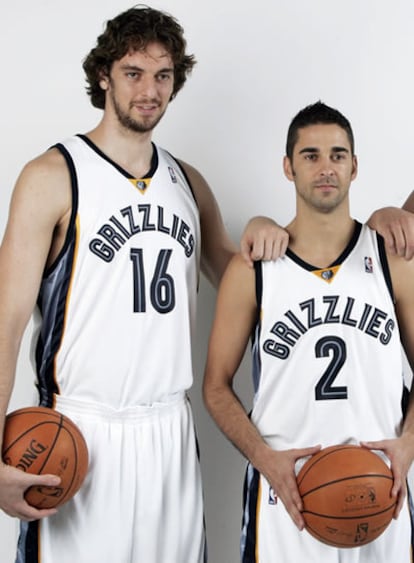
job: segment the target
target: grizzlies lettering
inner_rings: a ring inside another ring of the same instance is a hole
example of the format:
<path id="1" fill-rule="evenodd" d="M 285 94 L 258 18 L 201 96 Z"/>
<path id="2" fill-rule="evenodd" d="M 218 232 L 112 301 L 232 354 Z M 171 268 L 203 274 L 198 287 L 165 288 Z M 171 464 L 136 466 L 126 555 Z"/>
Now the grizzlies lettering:
<path id="1" fill-rule="evenodd" d="M 120 210 L 118 216 L 112 215 L 104 225 L 98 230 L 97 235 L 89 244 L 89 249 L 97 256 L 106 262 L 111 262 L 115 255 L 132 236 L 149 231 L 157 231 L 173 238 L 183 247 L 185 254 L 188 258 L 192 256 L 195 246 L 195 240 L 188 224 L 182 219 L 174 214 L 169 217 L 165 217 L 164 210 L 161 206 L 152 206 L 149 204 L 140 204 L 135 207 L 129 206 Z"/>
<path id="2" fill-rule="evenodd" d="M 353 297 L 342 297 L 338 295 L 323 296 L 321 301 L 312 298 L 298 304 L 298 310 L 289 310 L 284 313 L 284 319 L 276 321 L 271 328 L 272 337 L 265 340 L 263 347 L 264 352 L 280 359 L 287 359 L 291 351 L 302 335 L 313 328 L 321 325 L 340 324 L 352 327 L 378 340 L 381 344 L 386 345 L 390 342 L 396 323 L 383 311 L 367 303 L 361 304 L 357 303 Z"/>

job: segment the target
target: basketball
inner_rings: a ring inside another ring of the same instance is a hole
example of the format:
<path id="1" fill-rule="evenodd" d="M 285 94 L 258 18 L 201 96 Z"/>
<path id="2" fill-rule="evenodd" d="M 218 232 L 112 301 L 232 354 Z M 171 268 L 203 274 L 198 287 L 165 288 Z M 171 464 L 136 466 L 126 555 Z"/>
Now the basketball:
<path id="1" fill-rule="evenodd" d="M 383 460 L 375 453 L 362 447 L 351 445 L 339 445 L 323 449 L 308 459 L 297 475 L 298 488 L 303 501 L 305 526 L 309 533 L 322 542 L 332 546 L 344 548 L 358 547 L 373 541 L 386 529 L 392 518 L 396 502 L 391 496 L 393 481 L 392 472 Z"/>
<path id="2" fill-rule="evenodd" d="M 27 407 L 9 413 L 6 417 L 4 433 L 2 455 L 5 463 L 32 474 L 52 474 L 61 477 L 61 482 L 57 487 L 36 486 L 30 487 L 25 494 L 25 498 L 29 504 L 37 508 L 52 508 L 60 506 L 74 496 L 82 484 L 86 475 L 88 467 L 88 452 L 85 440 L 77 426 L 66 416 L 50 408 L 38 407 Z"/>

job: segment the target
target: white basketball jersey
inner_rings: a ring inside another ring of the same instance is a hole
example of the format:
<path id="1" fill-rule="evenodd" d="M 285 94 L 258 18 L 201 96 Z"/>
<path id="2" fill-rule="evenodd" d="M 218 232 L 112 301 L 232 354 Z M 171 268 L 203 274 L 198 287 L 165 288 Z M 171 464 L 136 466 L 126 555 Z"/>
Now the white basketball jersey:
<path id="1" fill-rule="evenodd" d="M 134 179 L 107 157 L 85 136 L 75 136 L 56 146 L 65 157 L 72 177 L 73 205 L 71 222 L 64 248 L 54 265 L 45 273 L 38 301 L 41 323 L 36 346 L 36 363 L 42 404 L 51 405 L 54 392 L 78 400 L 101 403 L 118 409 L 140 404 L 150 404 L 172 394 L 184 391 L 192 385 L 192 359 L 191 352 L 199 272 L 199 213 L 191 188 L 179 164 L 165 151 L 154 145 L 153 174 L 149 179 Z"/>
<path id="2" fill-rule="evenodd" d="M 402 421 L 403 371 L 400 338 L 393 304 L 391 282 L 382 239 L 367 227 L 356 224 L 354 236 L 347 248 L 332 267 L 316 270 L 289 250 L 284 258 L 256 266 L 257 296 L 261 311 L 253 344 L 255 398 L 251 419 L 269 445 L 276 450 L 332 445 L 393 438 L 399 433 Z M 364 546 L 348 549 L 334 548 L 321 543 L 305 531 L 299 532 L 286 510 L 262 475 L 249 464 L 246 472 L 241 553 L 243 563 L 303 562 L 312 563 L 407 563 L 412 560 L 410 511 L 407 502 L 399 516 L 378 539 Z M 297 471 L 304 462 L 303 458 L 297 464 Z"/>
<path id="3" fill-rule="evenodd" d="M 377 440 L 396 437 L 402 421 L 401 399 L 403 393 L 402 360 L 399 333 L 394 310 L 389 273 L 383 247 L 378 242 L 376 233 L 357 223 L 354 237 L 334 267 L 316 271 L 289 251 L 285 257 L 274 262 L 262 263 L 258 278 L 258 288 L 261 312 L 254 348 L 256 394 L 252 416 L 253 421 L 270 445 L 276 449 L 300 448 L 320 444 L 324 446 L 341 443 L 358 443 L 362 440 Z"/>

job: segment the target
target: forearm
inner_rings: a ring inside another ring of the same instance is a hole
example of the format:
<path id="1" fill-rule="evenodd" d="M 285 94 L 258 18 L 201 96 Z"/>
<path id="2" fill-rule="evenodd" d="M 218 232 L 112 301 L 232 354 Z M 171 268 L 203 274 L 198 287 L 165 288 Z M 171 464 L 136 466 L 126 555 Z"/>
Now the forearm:
<path id="1" fill-rule="evenodd" d="M 0 337 L 0 408 L 0 445 L 2 440 L 4 425 L 4 421 L 7 411 L 14 384 L 16 367 L 19 347 L 19 342 L 14 343 L 10 341 L 10 338 L 4 338 L 1 334 Z"/>
<path id="2" fill-rule="evenodd" d="M 261 472 L 264 472 L 266 454 L 272 451 L 265 442 L 256 428 L 249 418 L 243 405 L 231 387 L 227 386 L 220 386 L 216 387 L 208 385 L 204 385 L 204 401 L 209 412 L 219 428 L 223 433 L 243 455 L 247 459 Z"/>
<path id="3" fill-rule="evenodd" d="M 208 249 L 203 249 L 201 257 L 201 270 L 207 279 L 212 285 L 213 287 L 217 289 L 220 283 L 222 277 L 231 259 L 237 251 L 236 247 L 230 239 L 227 236 L 224 241 L 223 241 L 214 249 L 206 250 Z"/>

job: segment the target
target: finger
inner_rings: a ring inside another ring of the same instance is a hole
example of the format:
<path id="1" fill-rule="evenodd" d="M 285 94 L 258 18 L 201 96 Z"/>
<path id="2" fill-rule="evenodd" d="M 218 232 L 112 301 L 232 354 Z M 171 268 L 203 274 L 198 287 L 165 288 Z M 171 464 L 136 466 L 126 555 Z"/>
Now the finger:
<path id="1" fill-rule="evenodd" d="M 367 449 L 384 451 L 386 449 L 386 445 L 387 445 L 385 441 L 360 441 L 360 446 L 365 448 Z"/>
<path id="2" fill-rule="evenodd" d="M 280 257 L 284 256 L 288 247 L 289 241 L 289 237 L 286 233 L 286 236 L 281 240 L 280 251 Z"/>
<path id="3" fill-rule="evenodd" d="M 251 244 L 243 240 L 240 244 L 241 255 L 249 267 L 252 268 L 253 266 L 253 262 L 250 256 L 251 248 Z"/>
<path id="4" fill-rule="evenodd" d="M 404 227 L 405 238 L 405 242 L 406 246 L 405 251 L 405 258 L 406 260 L 410 260 L 413 258 L 414 254 L 414 228 L 411 228 L 411 221 L 410 223 L 405 229 Z"/>
<path id="5" fill-rule="evenodd" d="M 393 231 L 393 237 L 394 241 L 393 245 L 395 249 L 396 254 L 401 257 L 405 256 L 406 248 L 406 239 L 403 231 L 400 225 L 399 226 L 394 228 Z"/>
<path id="6" fill-rule="evenodd" d="M 407 241 L 406 251 L 405 255 L 405 259 L 409 261 L 410 260 L 414 257 L 414 242 L 412 244 Z M 413 241 L 414 241 L 414 237 L 413 236 Z"/>
<path id="7" fill-rule="evenodd" d="M 264 239 L 260 238 L 253 241 L 253 245 L 251 247 L 250 255 L 250 259 L 254 261 L 262 259 L 264 257 L 265 249 L 265 243 Z"/>
<path id="8" fill-rule="evenodd" d="M 289 240 L 289 235 L 285 232 L 283 232 L 276 241 L 274 241 L 271 247 L 271 256 L 267 259 L 274 261 L 281 257 L 285 255 Z"/>
<path id="9" fill-rule="evenodd" d="M 397 519 L 404 505 L 406 497 L 406 493 L 403 489 L 398 496 L 397 501 L 393 515 L 393 519 Z"/>
<path id="10" fill-rule="evenodd" d="M 25 476 L 26 476 L 25 483 L 26 488 L 29 488 L 31 486 L 45 486 L 54 487 L 60 485 L 61 479 L 59 476 L 50 474 L 40 475 L 35 475 L 26 473 Z M 21 482 L 24 483 L 24 481 Z"/>
<path id="11" fill-rule="evenodd" d="M 315 445 L 317 446 L 306 447 L 308 448 L 296 449 L 292 450 L 293 456 L 294 454 L 294 459 L 297 460 L 303 457 L 305 457 L 313 455 L 319 451 L 320 451 L 321 447 L 321 445 Z"/>
<path id="12" fill-rule="evenodd" d="M 20 508 L 17 512 L 16 517 L 22 520 L 29 521 L 33 521 L 41 519 L 47 517 L 51 516 L 57 513 L 57 508 L 45 509 L 38 509 L 26 503 L 26 506 Z"/>
<path id="13" fill-rule="evenodd" d="M 279 246 L 278 241 L 264 241 L 263 248 L 263 254 L 261 258 L 262 260 L 266 261 L 270 261 L 274 260 L 278 258 L 280 254 L 280 250 Z"/>
<path id="14" fill-rule="evenodd" d="M 305 526 L 305 522 L 303 516 L 300 511 L 295 508 L 290 513 L 290 515 L 292 519 L 299 531 L 303 530 Z"/>
<path id="15" fill-rule="evenodd" d="M 303 509 L 302 500 L 297 489 L 293 488 L 293 489 L 287 492 L 287 497 L 284 503 L 286 509 L 295 524 L 299 530 L 303 530 L 305 524 L 302 512 Z M 280 497 L 283 502 L 283 498 L 281 495 Z"/>
<path id="16" fill-rule="evenodd" d="M 388 230 L 388 232 L 383 234 L 385 245 L 389 252 L 393 255 L 397 253 L 396 245 L 394 237 L 392 232 Z"/>

